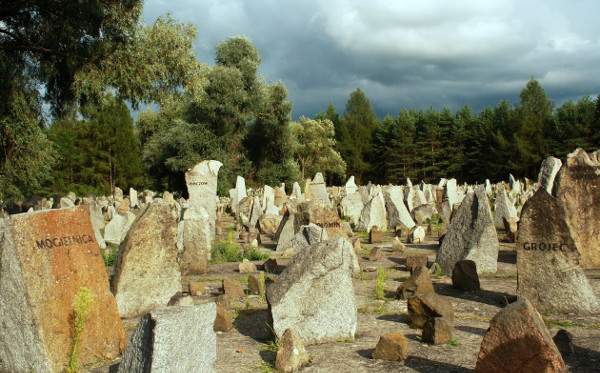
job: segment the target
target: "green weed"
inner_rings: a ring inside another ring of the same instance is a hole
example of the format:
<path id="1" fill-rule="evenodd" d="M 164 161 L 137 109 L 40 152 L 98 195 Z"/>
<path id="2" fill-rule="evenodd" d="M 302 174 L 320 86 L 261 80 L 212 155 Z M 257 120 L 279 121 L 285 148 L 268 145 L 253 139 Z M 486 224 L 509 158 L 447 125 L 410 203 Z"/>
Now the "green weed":
<path id="1" fill-rule="evenodd" d="M 93 297 L 90 291 L 87 287 L 81 287 L 77 293 L 74 300 L 74 333 L 72 350 L 67 363 L 67 373 L 77 372 L 79 369 L 78 356 L 79 358 L 79 344 L 82 332 L 85 325 L 85 319 L 92 309 L 93 303 Z"/>
<path id="2" fill-rule="evenodd" d="M 382 266 L 383 265 L 380 265 L 378 270 L 377 277 L 377 282 L 375 288 L 375 298 L 378 299 L 385 300 L 385 293 L 384 295 L 385 289 L 385 279 L 386 275 L 385 271 Z"/>
<path id="3" fill-rule="evenodd" d="M 453 337 L 452 337 L 450 341 L 449 340 L 448 345 L 456 347 L 459 346 L 459 343 L 457 339 Z"/>
<path id="4" fill-rule="evenodd" d="M 109 267 L 110 266 L 115 266 L 117 262 L 118 254 L 118 246 L 116 247 L 111 246 L 113 245 L 109 245 L 102 255 L 104 262 L 105 266 Z"/>

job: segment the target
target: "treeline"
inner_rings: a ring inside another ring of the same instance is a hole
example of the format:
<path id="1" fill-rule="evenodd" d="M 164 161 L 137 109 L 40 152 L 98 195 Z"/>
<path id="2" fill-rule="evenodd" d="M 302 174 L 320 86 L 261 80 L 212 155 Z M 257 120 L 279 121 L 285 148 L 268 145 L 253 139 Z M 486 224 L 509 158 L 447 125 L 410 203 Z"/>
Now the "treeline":
<path id="1" fill-rule="evenodd" d="M 198 62 L 192 46 L 197 34 L 194 26 L 181 24 L 168 17 L 161 17 L 150 27 L 140 23 L 142 1 L 133 0 L 125 4 L 116 0 L 91 0 L 85 4 L 69 0 L 57 8 L 48 8 L 43 1 L 21 2 L 0 16 L 0 86 L 0 202 L 4 204 L 36 194 L 47 195 L 66 192 L 108 194 L 116 187 L 176 191 L 186 194 L 184 171 L 204 159 L 220 160 L 224 165 L 219 173 L 219 194 L 224 195 L 235 185 L 236 175 L 244 175 L 249 186 L 276 185 L 284 181 L 288 188 L 321 170 L 331 184 L 341 184 L 354 174 L 358 183 L 403 184 L 406 178 L 436 182 L 442 177 L 455 177 L 461 182 L 507 179 L 509 172 L 518 177 L 535 178 L 542 159 L 549 155 L 562 157 L 579 146 L 589 151 L 600 148 L 600 98 L 587 97 L 555 107 L 537 81 L 532 78 L 521 92 L 521 102 L 512 104 L 504 100 L 475 114 L 467 105 L 454 113 L 449 108 L 420 110 L 399 109 L 399 115 L 378 119 L 366 94 L 360 88 L 351 93 L 343 113 L 338 114 L 332 104 L 314 118 L 301 117 L 296 123 L 291 120 L 292 105 L 283 82 L 268 83 L 258 74 L 261 57 L 249 39 L 240 36 L 230 38 L 216 45 L 214 66 Z M 134 123 L 126 103 L 137 110 L 143 102 L 159 109 L 140 112 Z M 44 105 L 50 106 L 53 120 L 48 120 Z"/>
<path id="2" fill-rule="evenodd" d="M 542 159 L 551 155 L 564 159 L 568 153 L 579 147 L 589 151 L 600 149 L 600 94 L 595 100 L 586 95 L 576 102 L 570 100 L 557 107 L 549 100 L 539 82 L 532 78 L 520 92 L 520 102 L 511 105 L 507 100 L 502 100 L 494 107 L 487 107 L 475 114 L 468 105 L 454 113 L 446 106 L 440 111 L 430 106 L 427 110 L 401 109 L 396 116 L 388 115 L 382 120 L 376 119 L 367 96 L 359 89 L 353 92 L 348 101 L 343 115 L 337 114 L 331 102 L 326 112 L 318 113 L 317 118 L 327 118 L 333 121 L 336 127 L 337 147 L 348 164 L 347 175 L 355 175 L 362 184 L 370 181 L 383 184 L 390 183 L 398 184 L 406 182 L 406 178 L 436 183 L 442 178 L 456 177 L 460 182 L 480 183 L 487 179 L 494 181 L 507 180 L 509 173 L 517 177 L 536 179 Z"/>

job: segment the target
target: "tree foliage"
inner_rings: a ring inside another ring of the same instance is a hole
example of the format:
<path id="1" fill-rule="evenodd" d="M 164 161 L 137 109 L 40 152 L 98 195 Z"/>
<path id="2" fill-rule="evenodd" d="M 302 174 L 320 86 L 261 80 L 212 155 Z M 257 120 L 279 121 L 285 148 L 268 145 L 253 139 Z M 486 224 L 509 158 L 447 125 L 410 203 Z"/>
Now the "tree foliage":
<path id="1" fill-rule="evenodd" d="M 336 174 L 342 177 L 345 176 L 346 164 L 339 153 L 335 149 L 336 142 L 334 136 L 334 124 L 328 119 L 309 119 L 304 117 L 300 117 L 299 121 L 292 124 L 293 133 L 298 143 L 296 150 L 296 155 L 300 165 L 302 179 L 309 175 L 313 175 L 318 172 L 322 172 Z"/>

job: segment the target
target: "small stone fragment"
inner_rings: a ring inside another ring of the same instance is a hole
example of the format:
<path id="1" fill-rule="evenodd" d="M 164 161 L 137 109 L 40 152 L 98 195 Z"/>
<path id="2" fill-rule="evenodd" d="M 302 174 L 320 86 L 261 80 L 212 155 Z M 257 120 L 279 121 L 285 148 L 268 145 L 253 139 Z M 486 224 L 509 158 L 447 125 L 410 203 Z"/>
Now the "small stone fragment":
<path id="1" fill-rule="evenodd" d="M 299 334 L 292 328 L 287 328 L 279 342 L 279 348 L 277 352 L 275 363 L 275 369 L 285 373 L 298 371 L 303 367 L 309 364 L 310 359 L 300 338 Z"/>
<path id="2" fill-rule="evenodd" d="M 206 293 L 206 288 L 204 283 L 195 281 L 190 281 L 189 286 L 189 291 L 190 295 L 194 296 L 198 295 L 202 295 Z"/>
<path id="3" fill-rule="evenodd" d="M 480 284 L 475 262 L 471 260 L 462 260 L 457 262 L 453 270 L 452 275 L 452 279 L 453 287 L 462 289 L 471 290 L 480 290 Z"/>
<path id="4" fill-rule="evenodd" d="M 407 307 L 411 320 L 411 325 L 418 328 L 423 328 L 426 322 L 431 319 L 437 317 L 448 317 L 452 320 L 454 318 L 454 314 L 452 304 L 448 298 L 434 293 L 427 293 L 423 294 L 419 294 L 407 300 Z"/>
<path id="5" fill-rule="evenodd" d="M 369 234 L 369 243 L 382 243 L 383 241 L 383 235 L 381 230 L 380 230 L 378 226 L 373 226 L 370 231 Z"/>
<path id="6" fill-rule="evenodd" d="M 376 261 L 380 260 L 382 256 L 381 249 L 380 247 L 374 247 L 370 252 L 369 257 L 369 261 Z"/>
<path id="7" fill-rule="evenodd" d="M 411 255 L 406 258 L 406 267 L 408 272 L 412 273 L 413 271 L 418 265 L 422 265 L 427 266 L 428 262 L 428 256 L 426 255 Z"/>
<path id="8" fill-rule="evenodd" d="M 235 280 L 228 278 L 224 278 L 222 281 L 222 285 L 224 294 L 228 295 L 232 299 L 240 299 L 245 298 L 245 294 L 241 283 Z"/>
<path id="9" fill-rule="evenodd" d="M 426 267 L 421 264 L 415 268 L 413 272 L 409 278 L 401 284 L 398 287 L 396 291 L 396 299 L 407 299 L 418 294 L 434 293 L 433 284 L 429 272 Z"/>
<path id="10" fill-rule="evenodd" d="M 553 340 L 559 350 L 563 356 L 566 355 L 570 355 L 574 353 L 574 349 L 573 338 L 572 334 L 565 329 L 560 329 L 553 338 Z"/>
<path id="11" fill-rule="evenodd" d="M 239 267 L 239 272 L 243 274 L 248 273 L 256 272 L 257 271 L 257 267 L 251 262 L 247 259 L 245 257 L 242 262 L 239 264 L 238 269 Z"/>
<path id="12" fill-rule="evenodd" d="M 399 333 L 389 333 L 380 337 L 380 338 L 372 354 L 372 359 L 378 359 L 394 361 L 406 361 L 408 354 L 408 347 L 406 337 Z"/>
<path id="13" fill-rule="evenodd" d="M 437 317 L 430 319 L 425 323 L 422 334 L 422 341 L 427 343 L 438 344 L 444 344 L 449 343 L 452 337 L 452 320 L 447 317 Z"/>

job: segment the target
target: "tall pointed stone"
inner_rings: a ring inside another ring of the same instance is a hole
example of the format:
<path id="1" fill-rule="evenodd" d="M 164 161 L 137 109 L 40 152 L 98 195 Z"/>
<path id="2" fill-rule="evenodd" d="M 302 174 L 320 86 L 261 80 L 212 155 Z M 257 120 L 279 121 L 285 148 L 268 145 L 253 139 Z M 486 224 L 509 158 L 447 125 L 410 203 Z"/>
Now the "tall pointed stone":
<path id="1" fill-rule="evenodd" d="M 390 186 L 383 189 L 383 194 L 385 202 L 385 206 L 387 211 L 388 225 L 390 227 L 394 227 L 396 223 L 400 223 L 410 229 L 416 225 L 410 213 L 403 202 L 403 192 L 401 186 Z"/>
<path id="2" fill-rule="evenodd" d="M 188 201 L 190 205 L 189 209 L 198 209 L 201 207 L 205 209 L 209 216 L 211 227 L 211 235 L 214 236 L 216 217 L 216 207 L 218 199 L 217 194 L 217 182 L 218 172 L 223 163 L 215 160 L 204 160 L 186 171 L 185 176 L 189 197 Z"/>
<path id="3" fill-rule="evenodd" d="M 232 202 L 231 200 L 232 212 L 235 213 L 236 211 L 237 205 L 243 198 L 247 197 L 247 192 L 245 183 L 245 179 L 242 176 L 238 175 L 236 179 L 236 186 L 234 190 L 233 191 Z"/>
<path id="4" fill-rule="evenodd" d="M 355 182 L 353 174 L 348 180 L 345 185 L 345 188 L 346 196 L 352 195 L 352 194 L 356 193 L 357 189 Z"/>
<path id="5" fill-rule="evenodd" d="M 373 226 L 378 226 L 382 230 L 387 230 L 387 223 L 385 205 L 383 197 L 380 192 L 376 196 L 372 197 L 370 201 L 366 204 L 364 206 L 361 212 L 360 219 L 359 218 L 358 228 L 366 231 L 370 231 Z"/>
<path id="6" fill-rule="evenodd" d="M 543 188 L 550 194 L 552 194 L 555 178 L 559 171 L 562 165 L 562 161 L 552 156 L 547 158 L 543 161 L 541 165 L 540 170 L 538 177 L 539 188 Z"/>
<path id="7" fill-rule="evenodd" d="M 582 149 L 578 149 L 568 155 L 565 163 L 561 169 L 554 192 L 566 215 L 566 221 L 576 246 L 581 255 L 580 266 L 584 269 L 600 269 L 600 230 L 598 226 L 600 221 L 600 150 L 589 154 Z"/>
<path id="8" fill-rule="evenodd" d="M 309 186 L 313 199 L 318 200 L 322 200 L 326 202 L 331 205 L 328 194 L 326 188 L 326 184 L 323 177 L 322 173 L 318 172 L 315 175 L 315 176 L 311 182 L 310 182 Z"/>
<path id="9" fill-rule="evenodd" d="M 457 210 L 448 229 L 447 233 L 439 249 L 436 261 L 440 266 L 444 274 L 451 275 L 456 263 L 461 260 L 471 260 L 476 263 L 478 273 L 495 273 L 497 268 L 497 260 L 499 244 L 490 209 L 483 184 L 476 188 L 474 193 L 469 193 L 464 199 Z"/>
<path id="10" fill-rule="evenodd" d="M 579 265 L 581 257 L 569 231 L 565 218 L 565 214 L 555 198 L 549 195 L 545 189 L 541 188 L 524 204 L 517 243 L 517 265 L 518 281 L 517 296 L 529 299 L 539 312 L 547 312 L 590 314 L 600 312 L 600 305 L 585 275 Z"/>
<path id="11" fill-rule="evenodd" d="M 495 226 L 499 227 L 503 227 L 503 218 L 513 218 L 518 221 L 519 220 L 516 209 L 514 205 L 514 202 L 507 193 L 503 183 L 499 183 L 497 186 L 497 193 L 494 208 L 495 213 L 494 218 L 494 222 Z"/>

